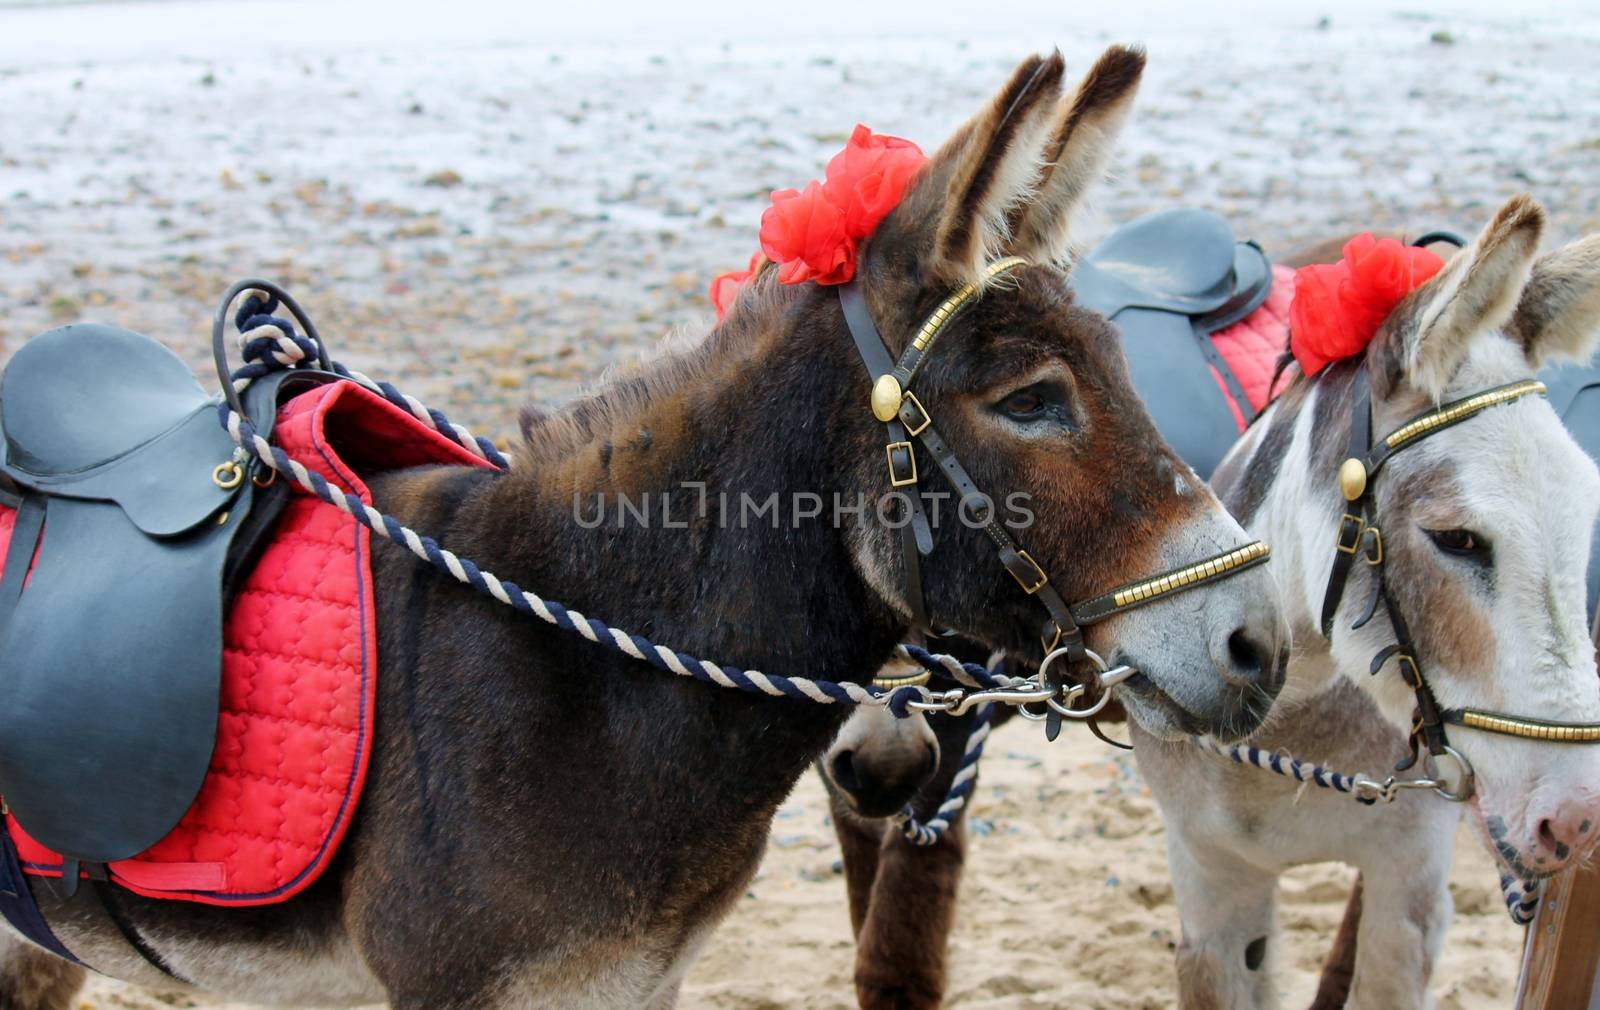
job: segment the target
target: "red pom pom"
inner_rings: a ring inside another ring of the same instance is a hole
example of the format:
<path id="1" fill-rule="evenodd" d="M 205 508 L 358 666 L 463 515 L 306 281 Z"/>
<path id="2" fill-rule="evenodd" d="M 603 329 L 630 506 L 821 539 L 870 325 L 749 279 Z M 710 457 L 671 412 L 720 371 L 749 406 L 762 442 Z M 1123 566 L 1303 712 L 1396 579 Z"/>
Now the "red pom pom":
<path id="1" fill-rule="evenodd" d="M 710 300 L 715 308 L 717 321 L 721 322 L 731 307 L 741 286 L 757 272 L 764 257 L 762 253 L 758 252 L 751 256 L 747 269 L 727 272 L 716 277 L 711 281 L 708 294 Z"/>
<path id="2" fill-rule="evenodd" d="M 772 193 L 772 204 L 761 217 L 760 244 L 763 252 L 779 266 L 779 281 L 786 284 L 799 284 L 811 279 L 825 285 L 846 283 L 853 275 L 855 263 L 855 242 L 845 231 L 845 215 L 827 199 L 820 183 L 813 179 L 803 191 L 783 190 Z"/>
<path id="3" fill-rule="evenodd" d="M 1441 270 L 1445 261 L 1426 249 L 1406 246 L 1391 238 L 1376 239 L 1371 233 L 1362 233 L 1345 244 L 1341 261 L 1335 264 L 1316 264 L 1300 268 L 1295 275 L 1295 295 L 1290 307 L 1291 349 L 1304 374 L 1313 376 L 1329 363 L 1363 352 L 1398 303 Z"/>
<path id="4" fill-rule="evenodd" d="M 760 234 L 761 251 L 778 266 L 779 281 L 787 285 L 813 281 L 827 286 L 849 282 L 855 273 L 857 246 L 900 201 L 918 171 L 928 160 L 914 143 L 901 138 L 875 134 L 859 123 L 842 151 L 828 162 L 823 184 L 812 180 L 803 191 L 783 190 L 772 193 L 772 205 L 762 215 Z M 712 280 L 709 294 L 720 321 L 732 303 L 740 284 L 755 270 L 759 256 L 752 259 L 750 270 L 725 273 Z"/>
<path id="5" fill-rule="evenodd" d="M 891 136 L 874 134 L 865 126 L 858 123 L 843 150 L 828 162 L 823 188 L 828 201 L 844 213 L 846 234 L 855 241 L 865 238 L 900 201 L 914 176 L 927 160 L 920 149 L 911 141 Z"/>

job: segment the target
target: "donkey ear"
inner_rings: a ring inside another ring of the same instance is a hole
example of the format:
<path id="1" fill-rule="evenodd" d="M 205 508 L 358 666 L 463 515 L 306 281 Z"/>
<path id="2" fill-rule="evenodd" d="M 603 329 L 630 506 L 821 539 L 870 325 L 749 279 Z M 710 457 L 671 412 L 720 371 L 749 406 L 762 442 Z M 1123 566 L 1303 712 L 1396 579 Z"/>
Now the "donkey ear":
<path id="1" fill-rule="evenodd" d="M 1508 331 L 1523 344 L 1531 365 L 1536 368 L 1553 359 L 1566 359 L 1584 363 L 1593 357 L 1600 340 L 1600 235 L 1593 235 L 1537 260 L 1516 309 Z"/>
<path id="2" fill-rule="evenodd" d="M 1088 189 L 1102 178 L 1116 140 L 1131 112 L 1146 61 L 1143 48 L 1112 46 L 1101 56 L 1072 94 L 1061 103 L 1060 113 L 1045 152 L 1044 176 L 1037 197 L 1024 208 L 1014 230 L 1013 252 L 1033 259 L 1064 264 L 1071 256 L 1069 229 L 1073 212 Z"/>
<path id="3" fill-rule="evenodd" d="M 986 263 L 1000 253 L 1009 237 L 1008 219 L 1035 194 L 1049 125 L 1048 113 L 1059 95 L 1064 63 L 1058 51 L 1047 59 L 1034 56 L 1023 62 L 991 103 L 952 138 L 936 157 L 951 164 L 948 189 L 935 234 L 933 270 L 945 282 L 962 283 L 977 279 Z"/>
<path id="4" fill-rule="evenodd" d="M 1400 357 L 1402 371 L 1410 384 L 1436 401 L 1441 400 L 1455 371 L 1465 357 L 1474 338 L 1483 333 L 1503 329 L 1511 319 L 1529 275 L 1545 220 L 1544 210 L 1530 197 L 1521 193 L 1504 204 L 1476 239 L 1414 295 L 1414 310 L 1399 336 L 1403 342 Z"/>

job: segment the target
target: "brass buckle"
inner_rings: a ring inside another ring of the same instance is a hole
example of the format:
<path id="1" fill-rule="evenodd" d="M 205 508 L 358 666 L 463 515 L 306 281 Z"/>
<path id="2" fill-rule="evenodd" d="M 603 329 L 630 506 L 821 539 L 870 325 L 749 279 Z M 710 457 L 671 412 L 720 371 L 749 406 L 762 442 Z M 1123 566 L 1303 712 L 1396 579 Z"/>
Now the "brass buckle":
<path id="1" fill-rule="evenodd" d="M 1384 553 L 1383 542 L 1380 528 L 1376 526 L 1366 526 L 1362 531 L 1358 542 L 1365 545 L 1368 541 L 1368 534 L 1371 535 L 1370 546 L 1365 552 L 1365 561 L 1372 566 L 1381 565 L 1384 559 Z"/>
<path id="2" fill-rule="evenodd" d="M 918 477 L 916 463 L 912 445 L 909 441 L 897 441 L 889 443 L 886 447 L 886 456 L 891 486 L 896 488 L 914 485 L 918 482 Z M 898 469 L 895 462 L 894 451 L 904 448 L 910 467 L 910 476 L 902 479 L 898 475 Z"/>
<path id="3" fill-rule="evenodd" d="M 1401 674 L 1408 686 L 1414 689 L 1421 683 L 1420 671 L 1413 656 L 1406 652 L 1396 652 L 1395 658 L 1397 667 L 1401 668 Z M 1419 716 L 1418 725 L 1413 732 L 1420 731 L 1421 721 Z M 1409 669 L 1409 676 L 1406 675 Z"/>
<path id="4" fill-rule="evenodd" d="M 1053 619 L 1049 622 L 1055 630 L 1054 636 L 1047 641 L 1044 636 L 1041 636 L 1041 642 L 1044 648 L 1044 651 L 1047 656 L 1058 648 L 1064 636 L 1064 632 L 1058 623 Z"/>
<path id="5" fill-rule="evenodd" d="M 1347 554 L 1355 554 L 1363 540 L 1366 525 L 1363 518 L 1345 512 L 1342 517 L 1336 548 L 1339 552 Z"/>
<path id="6" fill-rule="evenodd" d="M 1033 568 L 1038 580 L 1030 586 L 1020 575 L 1008 567 L 1006 568 L 1018 582 L 1025 593 L 1032 595 L 1048 583 L 1047 575 L 1026 550 L 1018 550 L 1018 557 L 1026 562 Z"/>
<path id="7" fill-rule="evenodd" d="M 909 435 L 918 436 L 931 425 L 931 417 L 912 391 L 908 389 L 904 393 L 900 409 L 902 413 L 901 421 L 906 424 Z M 908 404 L 914 407 L 920 417 L 920 421 L 913 423 L 904 416 L 904 412 Z"/>

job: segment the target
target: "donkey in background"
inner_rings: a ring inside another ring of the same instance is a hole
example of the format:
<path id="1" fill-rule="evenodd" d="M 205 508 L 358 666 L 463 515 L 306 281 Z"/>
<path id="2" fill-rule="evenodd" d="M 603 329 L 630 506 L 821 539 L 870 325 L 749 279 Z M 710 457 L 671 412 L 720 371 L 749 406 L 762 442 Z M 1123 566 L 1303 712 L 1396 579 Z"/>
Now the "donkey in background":
<path id="1" fill-rule="evenodd" d="M 1535 260 L 1545 215 L 1531 199 L 1518 196 L 1503 206 L 1475 241 L 1393 312 L 1365 354 L 1310 379 L 1298 375 L 1223 462 L 1212 482 L 1224 501 L 1253 532 L 1272 534 L 1295 646 L 1284 696 L 1252 743 L 1351 772 L 1382 773 L 1405 754 L 1416 698 L 1393 668 L 1369 673 L 1372 656 L 1394 638 L 1387 618 L 1351 629 L 1369 596 L 1371 576 L 1354 575 L 1327 641 L 1318 626 L 1341 506 L 1334 475 L 1347 452 L 1354 376 L 1363 369 L 1372 390 L 1373 434 L 1381 437 L 1420 410 L 1531 376 L 1550 359 L 1588 360 L 1600 338 L 1600 235 Z M 1584 573 L 1600 495 L 1596 468 L 1542 397 L 1526 397 L 1430 435 L 1392 459 L 1377 492 L 1388 578 L 1439 704 L 1571 721 L 1600 717 L 1600 693 L 1586 615 Z M 1158 740 L 1133 727 L 1140 767 L 1167 817 L 1170 866 L 1184 934 L 1177 964 L 1181 1006 L 1189 1010 L 1277 1007 L 1272 977 L 1277 877 L 1300 862 L 1344 861 L 1361 869 L 1360 920 L 1347 1006 L 1366 1010 L 1428 1007 L 1428 982 L 1452 911 L 1447 880 L 1461 807 L 1422 793 L 1366 809 L 1348 799 L 1210 756 L 1200 761 L 1191 745 Z M 1590 747 L 1509 738 L 1451 725 L 1450 742 L 1476 769 L 1477 790 L 1466 809 L 1490 853 L 1522 877 L 1544 877 L 1587 855 L 1600 837 L 1600 753 Z"/>
<path id="2" fill-rule="evenodd" d="M 305 892 L 275 907 L 221 908 L 120 896 L 117 928 L 33 879 L 34 894 L 57 935 L 101 972 L 156 988 L 202 990 L 249 1002 L 330 1006 L 387 1001 L 398 1010 L 462 1007 L 669 1008 L 691 960 L 755 873 L 775 809 L 838 731 L 847 710 L 723 691 L 651 671 L 442 581 L 396 547 L 374 549 L 380 655 L 376 737 L 366 792 L 337 861 Z M 671 498 L 673 515 L 696 516 L 697 489 L 874 497 L 884 486 L 882 429 L 867 412 L 867 384 L 833 292 L 814 284 L 780 285 L 770 269 L 742 292 L 727 319 L 696 348 L 666 356 L 547 417 L 532 417 L 510 473 L 434 467 L 375 480 L 377 507 L 496 571 L 683 650 L 778 674 L 870 680 L 910 624 L 893 534 L 858 513 L 846 524 L 728 530 L 703 512 L 687 528 L 578 528 L 574 494 L 647 491 Z M 1028 548 L 1071 599 L 1239 545 L 1244 532 L 1162 440 L 1140 407 L 1111 327 L 1066 295 L 1059 264 L 1069 214 L 1102 169 L 1144 66 L 1141 52 L 1111 49 L 1070 101 L 1061 99 L 1061 57 L 1025 61 L 1002 90 L 940 150 L 861 252 L 857 273 L 879 326 L 897 346 L 950 290 L 979 280 L 984 264 L 1003 251 L 1032 258 L 955 321 L 924 373 L 922 397 L 982 487 L 1031 492 L 1036 516 Z M 1265 572 L 1249 570 L 1220 589 L 1185 596 L 1187 637 L 1169 635 L 1169 603 L 1121 615 L 1090 630 L 1090 645 L 1143 671 L 1137 716 L 1163 736 L 1197 726 L 1230 739 L 1255 728 L 1283 673 L 1275 593 Z M 985 645 L 1040 656 L 1035 602 L 993 560 L 982 532 L 947 528 L 927 564 L 931 615 Z M 9 936 L 0 937 L 0 1007 L 65 1010 L 84 973 Z"/>

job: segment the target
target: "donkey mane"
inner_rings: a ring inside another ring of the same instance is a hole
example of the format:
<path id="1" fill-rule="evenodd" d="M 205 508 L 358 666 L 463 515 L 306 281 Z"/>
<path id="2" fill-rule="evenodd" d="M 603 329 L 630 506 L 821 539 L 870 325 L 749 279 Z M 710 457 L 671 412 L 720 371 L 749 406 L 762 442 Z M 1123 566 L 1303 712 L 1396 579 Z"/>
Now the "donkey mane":
<path id="1" fill-rule="evenodd" d="M 647 350 L 609 365 L 602 373 L 595 388 L 551 411 L 530 403 L 522 408 L 519 461 L 537 468 L 568 460 L 596 443 L 619 444 L 639 436 L 642 421 L 663 410 L 681 415 L 711 386 L 718 387 L 752 361 L 760 359 L 786 328 L 779 321 L 786 306 L 805 294 L 805 288 L 776 284 L 766 264 L 740 292 L 735 305 L 725 320 L 701 336 L 686 326 L 671 330 Z"/>

